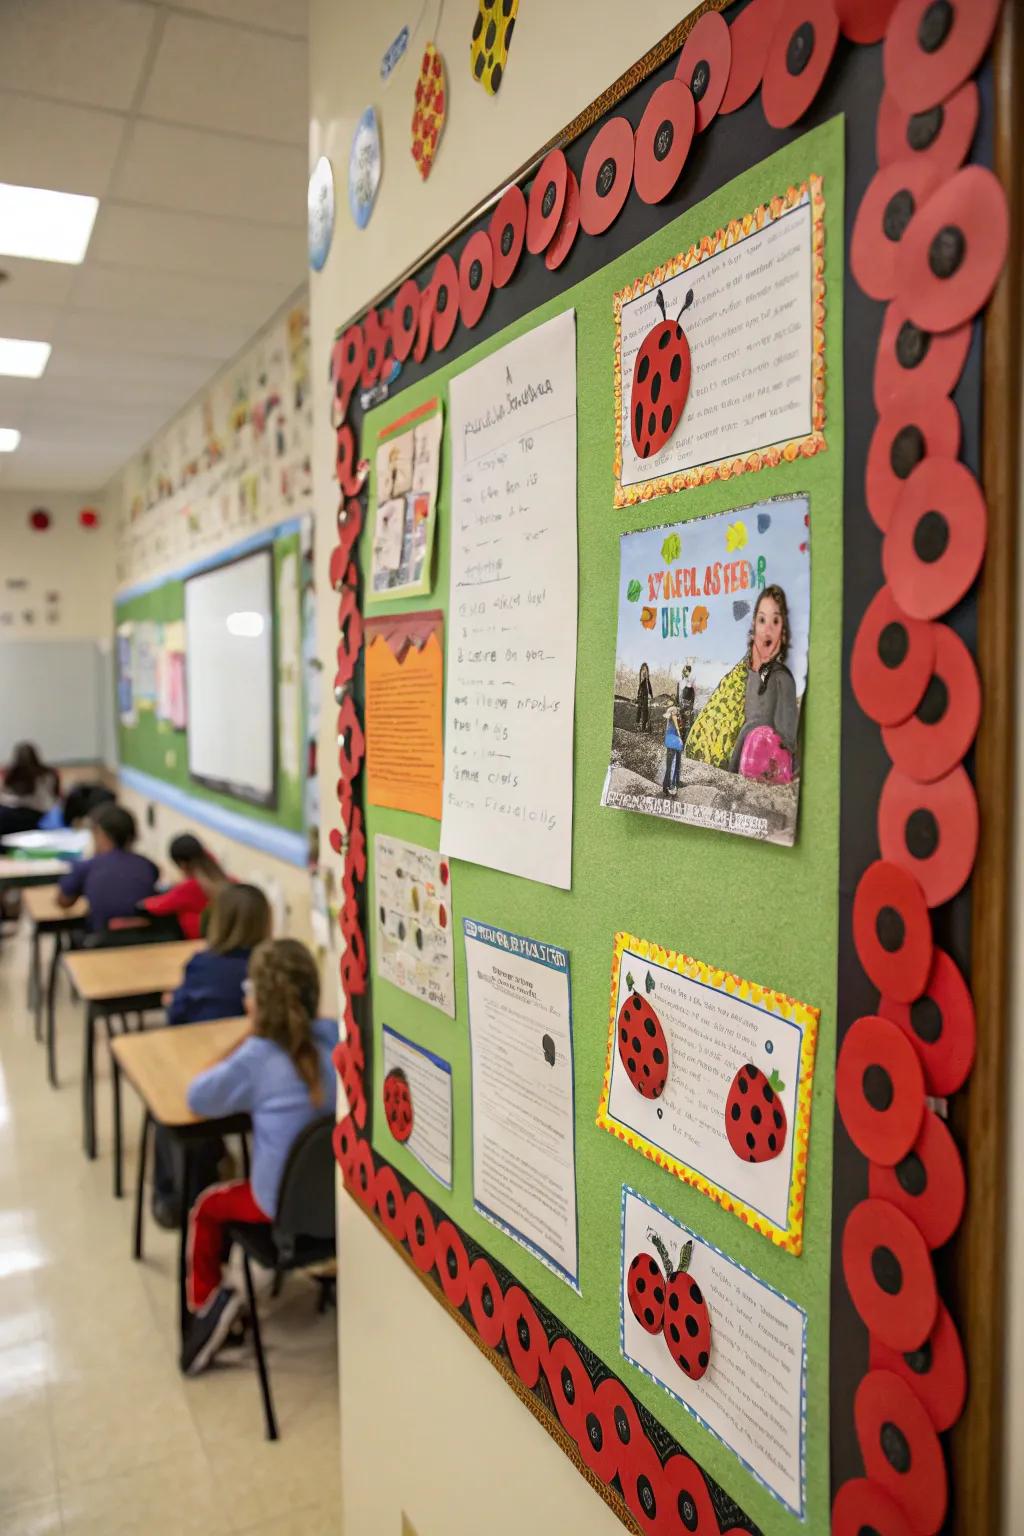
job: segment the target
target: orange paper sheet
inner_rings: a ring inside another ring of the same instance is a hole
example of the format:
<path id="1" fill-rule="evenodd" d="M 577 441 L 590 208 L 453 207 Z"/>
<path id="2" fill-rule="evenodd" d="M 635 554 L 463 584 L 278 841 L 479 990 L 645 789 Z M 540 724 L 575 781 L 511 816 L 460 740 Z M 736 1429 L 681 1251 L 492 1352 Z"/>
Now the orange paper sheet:
<path id="1" fill-rule="evenodd" d="M 367 619 L 366 628 L 366 765 L 368 801 L 372 804 L 441 819 L 443 759 L 442 738 L 443 691 L 443 613 L 435 611 Z"/>

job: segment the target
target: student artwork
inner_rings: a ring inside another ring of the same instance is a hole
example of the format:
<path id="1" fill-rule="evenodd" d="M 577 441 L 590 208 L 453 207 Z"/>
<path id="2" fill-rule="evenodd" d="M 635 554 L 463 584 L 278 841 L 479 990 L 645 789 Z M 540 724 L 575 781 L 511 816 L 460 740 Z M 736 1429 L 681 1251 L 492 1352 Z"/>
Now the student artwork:
<path id="1" fill-rule="evenodd" d="M 383 1079 L 382 1095 L 387 1139 L 392 1140 L 389 1156 L 401 1149 L 448 1190 L 452 1188 L 452 1075 L 450 1063 L 385 1024 L 381 1032 Z"/>
<path id="2" fill-rule="evenodd" d="M 414 93 L 411 152 L 421 179 L 426 181 L 429 176 L 446 120 L 447 100 L 444 61 L 435 44 L 431 41 L 425 48 Z"/>
<path id="3" fill-rule="evenodd" d="M 795 496 L 622 536 L 612 746 L 601 804 L 789 846 L 795 841 L 801 776 L 799 718 L 807 680 L 810 609 L 810 506 L 807 496 Z"/>
<path id="4" fill-rule="evenodd" d="M 364 111 L 355 130 L 350 149 L 348 187 L 350 213 L 358 229 L 365 228 L 371 216 L 381 177 L 381 150 L 379 124 L 375 110 L 371 105 Z"/>
<path id="5" fill-rule="evenodd" d="M 677 1266 L 673 1266 L 668 1250 L 660 1236 L 652 1231 L 649 1236 L 662 1261 L 663 1270 L 648 1253 L 637 1254 L 628 1267 L 627 1294 L 631 1310 L 647 1333 L 663 1334 L 671 1356 L 681 1371 L 693 1381 L 701 1380 L 710 1363 L 712 1335 L 709 1309 L 697 1282 L 688 1272 L 693 1252 L 692 1238 L 683 1244 Z"/>
<path id="6" fill-rule="evenodd" d="M 137 719 L 134 683 L 134 623 L 128 622 L 118 626 L 115 637 L 118 714 L 121 726 L 127 728 L 135 727 Z"/>
<path id="7" fill-rule="evenodd" d="M 814 455 L 825 447 L 824 368 L 824 189 L 822 177 L 811 174 L 798 186 L 789 186 L 721 227 L 708 216 L 708 234 L 614 295 L 614 386 L 618 426 L 614 467 L 616 507 L 634 505 L 653 497 Z M 681 317 L 692 303 L 696 320 L 686 331 Z M 765 390 L 765 382 L 785 378 L 787 388 Z M 689 389 L 691 370 L 702 386 L 697 396 Z"/>
<path id="8" fill-rule="evenodd" d="M 307 233 L 309 262 L 312 270 L 319 272 L 323 269 L 329 252 L 334 229 L 335 209 L 335 198 L 333 168 L 328 156 L 320 155 L 309 177 L 307 200 Z"/>
<path id="9" fill-rule="evenodd" d="M 478 0 L 478 10 L 474 21 L 470 45 L 470 65 L 473 78 L 491 95 L 496 94 L 501 85 L 518 10 L 519 0 Z"/>
<path id="10" fill-rule="evenodd" d="M 397 1142 L 407 1142 L 412 1133 L 413 1127 L 413 1108 L 407 1075 L 402 1068 L 394 1068 L 385 1076 L 383 1088 L 383 1102 L 388 1129 Z"/>
<path id="11" fill-rule="evenodd" d="M 448 862 L 433 850 L 377 833 L 374 844 L 374 883 L 376 918 L 375 966 L 378 976 L 454 1018 L 455 1010 L 453 930 L 451 920 L 451 878 Z"/>
<path id="12" fill-rule="evenodd" d="M 367 798 L 371 804 L 441 818 L 442 759 L 443 613 L 434 611 L 366 619 L 365 624 L 365 735 Z M 363 752 L 363 733 L 355 727 L 339 743 L 344 761 L 353 751 Z"/>
<path id="13" fill-rule="evenodd" d="M 372 497 L 375 513 L 373 553 L 371 576 L 372 599 L 380 601 L 428 594 L 432 585 L 431 565 L 435 527 L 443 417 L 441 401 L 435 397 L 384 427 L 378 436 Z"/>
<path id="14" fill-rule="evenodd" d="M 819 1011 L 787 996 L 623 932 L 616 936 L 612 967 L 609 1042 L 597 1124 L 705 1194 L 790 1253 L 801 1253 L 811 1089 Z"/>

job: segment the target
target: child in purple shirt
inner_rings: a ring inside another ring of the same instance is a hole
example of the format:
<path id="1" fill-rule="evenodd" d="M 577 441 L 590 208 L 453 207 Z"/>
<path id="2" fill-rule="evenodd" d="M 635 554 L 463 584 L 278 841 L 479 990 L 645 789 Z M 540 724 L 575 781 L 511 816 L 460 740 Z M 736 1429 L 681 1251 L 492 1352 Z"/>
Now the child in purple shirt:
<path id="1" fill-rule="evenodd" d="M 154 862 L 131 850 L 137 836 L 137 825 L 131 812 L 116 803 L 105 803 L 96 807 L 90 817 L 95 849 L 94 857 L 77 862 L 59 881 L 58 905 L 71 908 L 80 897 L 85 897 L 89 903 L 88 925 L 91 931 L 100 932 L 108 928 L 113 920 L 123 918 L 138 919 L 137 905 L 154 892 L 159 872 Z"/>

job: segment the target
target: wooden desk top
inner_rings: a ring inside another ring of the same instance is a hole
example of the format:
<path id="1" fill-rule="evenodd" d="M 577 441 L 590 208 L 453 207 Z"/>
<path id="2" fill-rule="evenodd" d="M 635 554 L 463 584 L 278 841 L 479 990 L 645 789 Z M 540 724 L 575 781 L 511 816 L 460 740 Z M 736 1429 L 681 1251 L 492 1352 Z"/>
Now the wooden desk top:
<path id="1" fill-rule="evenodd" d="M 72 951 L 64 955 L 63 962 L 80 997 L 89 1002 L 101 1002 L 174 990 L 180 983 L 186 962 L 205 946 L 202 942 L 177 941 L 173 942 Z"/>
<path id="2" fill-rule="evenodd" d="M 60 907 L 57 902 L 58 887 L 54 884 L 29 888 L 25 892 L 23 898 L 23 906 L 29 917 L 36 924 L 50 922 L 81 921 L 88 915 L 88 903 L 84 898 L 80 898 L 70 907 Z"/>
<path id="3" fill-rule="evenodd" d="M 162 1125 L 174 1127 L 201 1123 L 202 1117 L 194 1115 L 188 1107 L 186 1097 L 188 1086 L 197 1075 L 226 1055 L 250 1033 L 249 1019 L 241 1017 L 196 1024 L 162 1028 L 117 1036 L 112 1043 L 112 1050 L 121 1069 L 139 1094 L 152 1117 Z"/>
<path id="4" fill-rule="evenodd" d="M 19 885 L 39 885 L 54 881 L 70 870 L 71 865 L 65 861 L 57 859 L 31 859 L 0 856 L 0 885 L 14 886 Z"/>

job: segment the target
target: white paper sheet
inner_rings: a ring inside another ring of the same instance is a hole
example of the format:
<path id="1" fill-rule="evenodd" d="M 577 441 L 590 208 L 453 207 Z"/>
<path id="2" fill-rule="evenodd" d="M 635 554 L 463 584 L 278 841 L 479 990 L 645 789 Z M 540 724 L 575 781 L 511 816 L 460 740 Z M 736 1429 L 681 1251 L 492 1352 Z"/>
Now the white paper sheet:
<path id="1" fill-rule="evenodd" d="M 451 920 L 451 885 L 447 863 L 435 851 L 377 833 L 374 864 L 376 927 L 375 967 L 379 976 L 455 1018 L 454 956 Z"/>
<path id="2" fill-rule="evenodd" d="M 575 1177 L 574 1092 L 569 965 L 567 951 L 464 918 L 470 1022 L 473 1120 L 473 1184 L 475 1208 L 578 1290 L 578 1245 Z"/>
<path id="3" fill-rule="evenodd" d="M 570 311 L 533 330 L 454 379 L 449 387 L 453 478 L 444 795 L 440 848 L 447 854 L 566 889 L 571 886 L 572 764 L 577 608 L 575 315 Z"/>
<path id="4" fill-rule="evenodd" d="M 396 1068 L 403 1071 L 408 1082 L 413 1111 L 413 1129 L 404 1147 L 423 1167 L 447 1189 L 452 1188 L 452 1080 L 450 1063 L 385 1026 L 382 1031 L 384 1076 Z"/>
<path id="5" fill-rule="evenodd" d="M 625 1357 L 663 1387 L 730 1448 L 759 1481 L 793 1513 L 803 1518 L 805 1497 L 806 1312 L 632 1190 L 624 1186 L 622 1216 L 621 1348 Z M 662 1263 L 648 1234 L 650 1228 L 661 1238 L 675 1262 L 685 1241 L 693 1237 L 694 1245 L 689 1271 L 697 1281 L 707 1302 L 712 1326 L 711 1362 L 704 1376 L 695 1383 L 677 1366 L 662 1335 L 651 1335 L 639 1325 L 629 1306 L 626 1279 L 631 1258 L 644 1251 Z"/>

